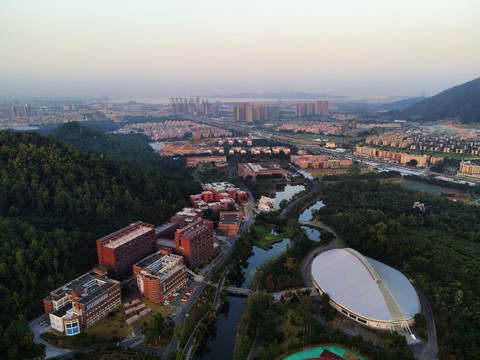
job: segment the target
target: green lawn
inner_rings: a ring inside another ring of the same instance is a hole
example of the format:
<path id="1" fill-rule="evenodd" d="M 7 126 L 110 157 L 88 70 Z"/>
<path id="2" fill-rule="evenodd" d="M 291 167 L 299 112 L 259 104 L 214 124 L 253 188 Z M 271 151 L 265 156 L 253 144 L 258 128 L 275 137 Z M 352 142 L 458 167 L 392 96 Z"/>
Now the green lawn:
<path id="1" fill-rule="evenodd" d="M 401 180 L 393 182 L 405 188 L 412 189 L 417 191 L 426 192 L 426 193 L 440 195 L 440 194 L 449 192 L 449 190 L 444 188 L 437 187 L 426 184 L 411 181 L 407 180 Z"/>
<path id="2" fill-rule="evenodd" d="M 112 316 L 107 315 L 101 320 L 97 323 L 88 328 L 85 332 L 90 335 L 100 337 L 110 338 L 114 336 L 118 336 L 127 335 L 131 333 L 134 329 L 131 325 L 127 324 L 125 316 L 124 305 L 122 304 L 115 310 L 109 313 L 114 315 Z"/>
<path id="3" fill-rule="evenodd" d="M 125 322 L 125 317 L 124 306 L 122 305 L 115 310 L 109 313 L 113 315 L 112 317 L 108 315 L 98 322 L 79 334 L 74 336 L 67 336 L 54 330 L 51 330 L 42 334 L 41 337 L 48 342 L 56 346 L 69 349 L 79 349 L 87 346 L 114 342 L 119 340 L 122 335 L 127 335 L 134 331 L 133 327 Z"/>
<path id="4" fill-rule="evenodd" d="M 284 231 L 278 234 L 272 233 L 272 230 L 276 230 L 274 226 L 270 226 L 260 223 L 254 224 L 254 231 L 257 236 L 254 242 L 254 246 L 261 248 L 265 250 L 271 248 L 273 244 L 281 241 L 286 238 L 289 238 L 290 236 L 288 232 Z"/>

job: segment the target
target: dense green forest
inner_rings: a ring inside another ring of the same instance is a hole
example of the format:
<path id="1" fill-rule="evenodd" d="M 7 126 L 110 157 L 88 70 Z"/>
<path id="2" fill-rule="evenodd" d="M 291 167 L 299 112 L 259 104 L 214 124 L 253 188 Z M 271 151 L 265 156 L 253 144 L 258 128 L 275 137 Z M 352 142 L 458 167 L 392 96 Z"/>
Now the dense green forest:
<path id="1" fill-rule="evenodd" d="M 440 197 L 404 189 L 397 185 L 386 184 L 376 179 L 370 179 L 366 181 L 343 180 L 332 184 L 326 189 L 324 199 L 326 206 L 316 212 L 316 217 L 339 231 L 347 246 L 351 246 L 366 255 L 380 260 L 397 268 L 414 281 L 416 286 L 426 295 L 434 311 L 441 359 L 480 359 L 480 208 L 451 201 Z M 415 200 L 426 204 L 426 212 L 412 207 Z"/>
<path id="2" fill-rule="evenodd" d="M 111 146 L 110 150 L 114 153 L 114 140 L 108 144 L 109 136 L 103 138 L 101 133 L 93 135 L 106 144 L 98 147 L 99 152 L 86 152 L 65 143 L 33 133 L 0 132 L 0 308 L 10 310 L 0 312 L 0 350 L 11 358 L 21 357 L 21 351 L 31 351 L 31 341 L 26 320 L 42 312 L 42 299 L 51 290 L 91 267 L 96 261 L 95 240 L 138 219 L 158 225 L 163 223 L 179 208 L 188 204 L 188 194 L 199 189 L 187 171 L 180 163 L 165 159 L 154 160 L 149 167 L 147 158 L 161 158 L 152 151 L 144 156 L 135 149 L 137 142 L 126 142 L 122 145 L 124 150 L 118 149 L 116 156 L 126 159 L 132 153 L 131 162 L 121 161 L 102 149 Z M 89 149 L 97 143 L 87 140 L 84 149 Z M 91 134 L 87 128 L 78 127 L 84 132 Z"/>

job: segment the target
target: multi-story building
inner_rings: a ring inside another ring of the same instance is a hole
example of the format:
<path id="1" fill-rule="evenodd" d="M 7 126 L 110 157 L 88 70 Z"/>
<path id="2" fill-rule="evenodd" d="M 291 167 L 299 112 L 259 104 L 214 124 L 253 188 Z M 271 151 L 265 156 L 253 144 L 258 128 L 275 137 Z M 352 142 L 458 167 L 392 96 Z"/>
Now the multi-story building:
<path id="1" fill-rule="evenodd" d="M 250 122 L 268 120 L 275 120 L 278 114 L 278 107 L 263 104 L 251 105 L 248 103 L 242 103 L 239 105 L 234 105 L 233 108 L 234 119 L 238 121 L 243 121 Z"/>
<path id="2" fill-rule="evenodd" d="M 182 257 L 177 255 L 167 254 L 161 252 L 157 252 L 136 263 L 133 267 L 134 280 L 141 293 L 150 301 L 154 303 L 161 303 L 170 297 L 179 289 L 187 283 L 187 277 Z"/>
<path id="3" fill-rule="evenodd" d="M 46 318 L 50 323 L 53 329 L 63 333 L 68 336 L 75 335 L 102 319 L 106 314 L 120 305 L 121 301 L 120 285 L 119 281 L 112 280 L 107 277 L 107 269 L 102 267 L 95 267 L 93 270 L 79 277 L 59 288 L 53 291 L 43 300 Z"/>
<path id="4" fill-rule="evenodd" d="M 196 167 L 198 164 L 203 163 L 209 163 L 214 162 L 216 166 L 223 166 L 227 165 L 227 161 L 226 156 L 201 156 L 197 157 L 188 157 L 187 160 L 187 167 Z"/>
<path id="5" fill-rule="evenodd" d="M 298 166 L 302 169 L 325 169 L 329 168 L 333 169 L 346 168 L 350 167 L 353 161 L 345 159 L 341 159 L 328 155 L 292 155 L 290 158 L 292 163 Z"/>
<path id="6" fill-rule="evenodd" d="M 238 173 L 241 177 L 245 178 L 250 175 L 254 181 L 256 180 L 258 175 L 264 175 L 279 176 L 279 178 L 283 178 L 287 172 L 277 164 L 271 163 L 246 163 L 242 164 L 238 164 Z"/>
<path id="7" fill-rule="evenodd" d="M 250 104 L 247 102 L 243 102 L 239 105 L 234 105 L 233 107 L 234 119 L 237 121 L 245 121 L 246 119 L 246 107 Z"/>
<path id="8" fill-rule="evenodd" d="M 213 255 L 213 247 L 214 249 L 213 241 L 214 233 L 212 221 L 205 220 L 198 218 L 197 220 L 177 231 L 175 234 L 175 239 L 176 251 L 183 256 L 186 265 L 191 269 L 199 267 L 203 261 L 210 259 Z"/>
<path id="9" fill-rule="evenodd" d="M 460 163 L 460 167 L 459 174 L 463 175 L 467 175 L 476 177 L 480 177 L 480 165 L 472 163 L 471 161 L 463 161 Z"/>
<path id="10" fill-rule="evenodd" d="M 126 227 L 109 235 L 97 240 L 97 250 L 99 265 L 108 269 L 109 276 L 117 280 L 123 280 L 132 275 L 132 265 L 151 254 L 155 251 L 155 229 L 153 225 L 137 222 Z"/>
<path id="11" fill-rule="evenodd" d="M 432 157 L 426 154 L 418 154 L 402 153 L 398 152 L 379 149 L 375 148 L 365 147 L 357 145 L 355 154 L 384 160 L 404 164 L 410 164 L 412 160 L 416 161 L 418 167 L 423 167 L 430 163 L 433 164 L 443 161 L 443 158 L 436 157 Z"/>
<path id="12" fill-rule="evenodd" d="M 325 100 L 317 100 L 316 103 L 316 109 L 315 114 L 324 116 L 328 115 L 329 107 L 329 102 Z"/>
<path id="13" fill-rule="evenodd" d="M 227 236 L 237 236 L 242 222 L 243 218 L 241 211 L 228 211 L 226 212 L 220 212 L 220 220 L 218 226 L 218 230 L 222 233 Z"/>

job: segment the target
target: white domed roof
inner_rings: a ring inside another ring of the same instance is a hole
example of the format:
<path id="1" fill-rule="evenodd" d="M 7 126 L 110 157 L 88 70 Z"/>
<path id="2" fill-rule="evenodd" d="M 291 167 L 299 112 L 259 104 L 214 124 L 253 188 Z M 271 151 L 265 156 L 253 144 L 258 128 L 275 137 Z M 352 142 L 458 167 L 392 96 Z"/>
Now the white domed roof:
<path id="1" fill-rule="evenodd" d="M 406 277 L 398 271 L 384 264 L 364 256 L 352 249 L 334 249 L 322 253 L 315 258 L 312 264 L 312 275 L 319 286 L 336 302 L 341 306 L 358 315 L 371 319 L 383 321 L 402 320 L 410 318 L 420 311 L 420 304 L 415 290 Z"/>

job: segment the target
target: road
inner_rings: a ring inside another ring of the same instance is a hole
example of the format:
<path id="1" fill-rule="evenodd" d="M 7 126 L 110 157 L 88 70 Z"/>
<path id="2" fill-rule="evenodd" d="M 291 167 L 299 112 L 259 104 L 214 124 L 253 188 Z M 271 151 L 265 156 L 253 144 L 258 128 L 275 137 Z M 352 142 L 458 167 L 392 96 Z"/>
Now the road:
<path id="1" fill-rule="evenodd" d="M 202 281 L 198 286 L 184 307 L 177 315 L 174 319 L 175 325 L 179 324 L 180 322 L 185 323 L 186 314 L 188 313 L 200 294 L 203 290 L 210 280 L 211 276 L 211 271 L 209 271 Z M 162 359 L 167 359 L 169 353 L 175 352 L 178 347 L 178 342 L 176 339 L 172 339 L 172 341 L 163 354 Z M 230 246 L 225 252 L 219 261 L 215 264 L 215 268 L 219 268 L 232 252 L 234 247 L 234 240 Z"/>
<path id="2" fill-rule="evenodd" d="M 309 222 L 301 222 L 298 224 L 309 226 L 320 228 L 328 231 L 334 235 L 334 239 L 331 240 L 329 244 L 323 247 L 312 250 L 308 255 L 301 269 L 303 278 L 306 286 L 308 287 L 312 287 L 313 283 L 310 270 L 313 259 L 320 253 L 330 250 L 335 249 L 342 248 L 338 243 L 338 234 L 331 229 L 325 226 Z"/>
<path id="3" fill-rule="evenodd" d="M 426 315 L 428 327 L 428 343 L 419 342 L 410 346 L 413 352 L 415 357 L 420 360 L 428 360 L 432 359 L 434 360 L 438 359 L 438 347 L 436 331 L 434 317 L 433 312 L 428 301 L 424 295 L 417 289 L 416 290 L 421 303 Z"/>
<path id="4" fill-rule="evenodd" d="M 50 329 L 50 325 L 46 327 L 38 325 L 45 319 L 45 314 L 31 321 L 29 325 L 30 329 L 34 335 L 34 343 L 39 344 L 43 344 L 46 348 L 45 352 L 46 358 L 50 358 L 57 357 L 64 355 L 69 355 L 63 358 L 67 358 L 72 355 L 73 351 L 61 348 L 51 345 L 40 337 L 42 333 Z"/>
<path id="5" fill-rule="evenodd" d="M 253 196 L 250 190 L 245 184 L 241 183 L 241 187 L 243 191 L 247 192 L 248 196 L 248 199 L 244 206 L 245 212 L 244 222 L 242 227 L 242 231 L 249 231 L 249 228 L 254 221 L 255 219 L 255 212 L 254 214 L 255 205 Z"/>
<path id="6" fill-rule="evenodd" d="M 279 218 L 286 218 L 289 216 L 288 215 L 297 202 L 301 200 L 306 196 L 310 195 L 314 193 L 318 190 L 320 183 L 320 181 L 318 180 L 314 180 L 313 183 L 313 185 L 309 193 L 306 194 L 297 199 L 292 202 L 283 210 L 279 216 Z"/>

